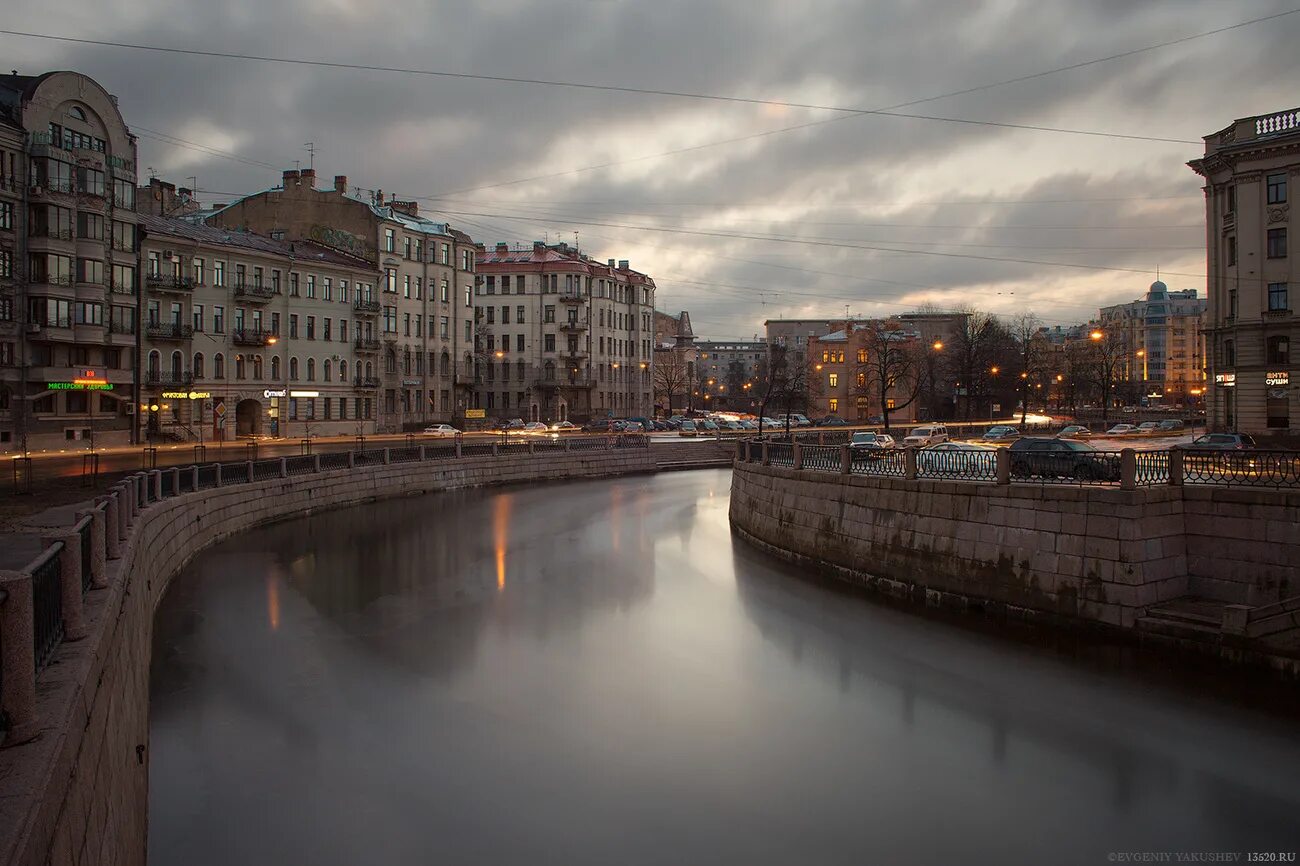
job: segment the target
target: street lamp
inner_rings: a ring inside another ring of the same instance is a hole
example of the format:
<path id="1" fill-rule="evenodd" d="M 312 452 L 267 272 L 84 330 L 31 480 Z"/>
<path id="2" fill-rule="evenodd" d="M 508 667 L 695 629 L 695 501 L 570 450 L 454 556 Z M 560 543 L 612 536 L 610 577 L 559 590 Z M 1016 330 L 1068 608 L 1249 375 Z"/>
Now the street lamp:
<path id="1" fill-rule="evenodd" d="M 936 340 L 932 345 L 932 349 L 937 352 L 942 350 L 945 346 L 941 340 Z"/>
<path id="2" fill-rule="evenodd" d="M 1099 330 L 1093 330 L 1089 336 L 1091 340 L 1095 341 L 1099 341 L 1104 337 L 1103 333 Z"/>

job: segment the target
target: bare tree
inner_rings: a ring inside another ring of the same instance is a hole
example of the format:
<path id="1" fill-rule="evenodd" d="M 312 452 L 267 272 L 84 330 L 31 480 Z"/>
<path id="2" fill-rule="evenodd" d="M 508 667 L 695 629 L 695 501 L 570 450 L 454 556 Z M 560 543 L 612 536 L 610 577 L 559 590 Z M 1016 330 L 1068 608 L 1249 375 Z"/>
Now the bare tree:
<path id="1" fill-rule="evenodd" d="M 921 391 L 924 375 L 922 354 L 914 333 L 906 330 L 896 321 L 875 320 L 857 325 L 854 332 L 862 334 L 865 360 L 857 363 L 855 379 L 855 390 L 865 395 L 879 400 L 884 428 L 887 433 L 890 429 L 890 414 L 905 408 L 916 400 Z"/>
<path id="2" fill-rule="evenodd" d="M 964 409 L 965 420 L 970 420 L 972 406 L 983 392 L 996 354 L 1002 331 L 996 319 L 992 314 L 967 307 L 956 311 L 963 314 L 961 325 L 957 328 L 944 352 L 944 358 L 959 390 L 964 388 L 967 398 Z"/>
<path id="3" fill-rule="evenodd" d="M 767 416 L 768 405 L 784 410 L 786 435 L 790 433 L 790 414 L 806 407 L 810 379 L 808 361 L 799 353 L 791 354 L 785 346 L 777 344 L 770 347 L 763 396 L 759 407 L 760 435 L 762 431 L 762 419 Z"/>
<path id="4" fill-rule="evenodd" d="M 656 351 L 654 362 L 654 391 L 656 398 L 661 397 L 666 399 L 666 411 L 669 416 L 673 415 L 675 397 L 683 393 L 691 384 L 689 378 L 689 368 L 683 353 L 676 350 Z"/>
<path id="5" fill-rule="evenodd" d="M 1027 418 L 1031 380 L 1036 380 L 1041 372 L 1046 359 L 1043 345 L 1044 341 L 1040 334 L 1041 321 L 1033 312 L 1025 312 L 1013 318 L 1009 324 L 1009 330 L 1019 350 L 1019 357 L 1018 361 L 1021 398 L 1021 427 L 1025 426 Z"/>
<path id="6" fill-rule="evenodd" d="M 1097 390 L 1102 408 L 1102 422 L 1107 424 L 1110 405 L 1118 382 L 1126 369 L 1127 361 L 1127 348 L 1122 334 L 1113 330 L 1105 331 L 1094 327 L 1089 331 L 1091 379 Z"/>

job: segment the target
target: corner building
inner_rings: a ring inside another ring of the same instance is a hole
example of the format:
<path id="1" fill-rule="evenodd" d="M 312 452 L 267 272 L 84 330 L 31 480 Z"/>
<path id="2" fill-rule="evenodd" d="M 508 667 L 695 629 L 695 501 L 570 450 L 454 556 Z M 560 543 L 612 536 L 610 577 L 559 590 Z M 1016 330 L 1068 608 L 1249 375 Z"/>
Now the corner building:
<path id="1" fill-rule="evenodd" d="M 582 422 L 595 418 L 650 417 L 653 411 L 652 385 L 655 283 L 649 276 L 631 269 L 627 260 L 600 263 L 563 243 L 549 246 L 536 241 L 530 249 L 501 243 L 478 252 L 479 287 L 474 311 L 478 321 L 478 368 L 475 404 L 489 417 Z"/>
<path id="2" fill-rule="evenodd" d="M 130 444 L 136 407 L 138 284 L 137 218 L 135 213 L 136 143 L 118 109 L 116 98 L 88 76 L 64 71 L 35 76 L 0 75 L 0 451 L 65 448 L 72 442 L 106 446 Z"/>
<path id="3" fill-rule="evenodd" d="M 382 190 L 370 197 L 348 187 L 347 176 L 336 176 L 331 189 L 316 189 L 314 170 L 285 170 L 281 185 L 216 208 L 206 221 L 211 225 L 256 232 L 274 240 L 309 241 L 364 261 L 379 273 L 378 292 L 354 313 L 360 325 L 354 345 L 358 361 L 374 363 L 376 376 L 357 385 L 358 395 L 376 400 L 376 425 L 379 432 L 415 431 L 431 423 L 461 423 L 474 391 L 474 289 L 476 248 L 469 235 L 420 215 L 415 201 L 386 200 Z"/>

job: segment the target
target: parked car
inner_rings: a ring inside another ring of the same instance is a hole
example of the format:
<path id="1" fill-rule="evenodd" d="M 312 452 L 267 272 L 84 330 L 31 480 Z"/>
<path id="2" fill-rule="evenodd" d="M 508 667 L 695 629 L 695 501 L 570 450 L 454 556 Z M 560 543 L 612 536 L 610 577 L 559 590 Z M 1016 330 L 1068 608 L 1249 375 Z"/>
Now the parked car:
<path id="1" fill-rule="evenodd" d="M 824 418 L 819 422 L 819 426 L 828 427 L 840 427 L 849 426 L 847 421 L 837 416 L 832 415 Z"/>
<path id="2" fill-rule="evenodd" d="M 982 438 L 987 441 L 1007 441 L 1015 439 L 1020 436 L 1020 432 L 1016 427 L 1008 425 L 993 425 L 985 433 Z"/>
<path id="3" fill-rule="evenodd" d="M 1161 432 L 1181 432 L 1185 429 L 1185 425 L 1183 421 L 1179 419 L 1166 419 L 1158 422 L 1158 430 Z"/>
<path id="4" fill-rule="evenodd" d="M 453 438 L 460 435 L 460 431 L 450 425 L 444 424 L 437 424 L 426 428 L 422 431 L 424 435 L 439 438 Z"/>
<path id="5" fill-rule="evenodd" d="M 1057 435 L 1057 438 L 1076 439 L 1087 438 L 1091 436 L 1091 431 L 1088 427 L 1081 425 L 1069 425 L 1061 430 Z"/>
<path id="6" fill-rule="evenodd" d="M 733 419 L 724 419 L 717 422 L 720 428 L 727 431 L 741 431 L 745 429 L 740 421 Z"/>
<path id="7" fill-rule="evenodd" d="M 1091 444 L 1071 439 L 1024 437 L 1012 443 L 1010 450 L 1012 476 L 1018 478 L 1038 477 L 1042 478 L 1057 477 L 1071 478 L 1079 480 L 1118 480 L 1120 475 L 1119 456 L 1097 451 Z"/>
<path id="8" fill-rule="evenodd" d="M 579 429 L 576 425 L 566 420 L 557 422 L 551 425 L 551 430 L 559 432 L 572 431 Z"/>
<path id="9" fill-rule="evenodd" d="M 1146 421 L 1139 424 L 1134 432 L 1138 433 L 1149 434 L 1157 432 L 1159 428 L 1157 421 Z"/>
<path id="10" fill-rule="evenodd" d="M 551 431 L 545 423 L 538 421 L 526 422 L 522 432 L 527 435 L 542 435 L 547 434 Z"/>
<path id="11" fill-rule="evenodd" d="M 522 418 L 513 418 L 506 422 L 502 429 L 509 431 L 512 430 L 523 430 L 526 424 Z"/>
<path id="12" fill-rule="evenodd" d="M 686 437 L 694 437 L 698 435 L 696 424 L 694 421 L 688 419 L 682 421 L 679 426 L 679 436 Z"/>
<path id="13" fill-rule="evenodd" d="M 1135 432 L 1137 428 L 1134 425 L 1125 423 L 1114 424 L 1110 429 L 1106 431 L 1106 435 L 1115 436 L 1129 435 Z"/>
<path id="14" fill-rule="evenodd" d="M 720 428 L 716 422 L 706 418 L 696 422 L 697 430 L 701 433 L 716 433 L 720 432 Z"/>
<path id="15" fill-rule="evenodd" d="M 896 447 L 893 437 L 887 434 L 864 431 L 860 431 L 852 434 L 849 446 L 851 450 L 862 451 L 884 450 Z"/>
<path id="16" fill-rule="evenodd" d="M 914 428 L 902 441 L 903 447 L 925 447 L 949 441 L 949 436 L 945 426 L 941 424 L 933 424 Z"/>
<path id="17" fill-rule="evenodd" d="M 1256 448 L 1256 443 L 1250 435 L 1235 433 L 1212 433 L 1203 435 L 1195 439 L 1186 449 L 1190 452 L 1195 452 L 1245 450 Z"/>
<path id="18" fill-rule="evenodd" d="M 917 453 L 917 470 L 922 474 L 962 477 L 985 477 L 994 476 L 996 469 L 996 447 L 972 443 L 948 441 L 922 448 Z"/>

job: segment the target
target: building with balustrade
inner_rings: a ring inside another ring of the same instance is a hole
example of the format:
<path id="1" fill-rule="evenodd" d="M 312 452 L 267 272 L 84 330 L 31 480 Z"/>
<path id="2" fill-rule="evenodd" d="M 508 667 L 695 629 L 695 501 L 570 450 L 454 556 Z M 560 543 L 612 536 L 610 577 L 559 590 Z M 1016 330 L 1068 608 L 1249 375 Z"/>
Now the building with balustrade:
<path id="1" fill-rule="evenodd" d="M 1207 418 L 1212 429 L 1262 434 L 1294 435 L 1300 425 L 1300 378 L 1290 346 L 1300 335 L 1300 318 L 1291 292 L 1300 285 L 1300 267 L 1289 251 L 1290 187 L 1300 181 L 1300 108 L 1240 119 L 1205 138 L 1205 155 L 1187 164 L 1205 179 L 1208 293 L 1204 331 L 1207 344 Z"/>
<path id="2" fill-rule="evenodd" d="M 37 76 L 0 75 L 0 451 L 123 444 L 130 443 L 136 406 L 138 253 L 136 245 L 136 143 L 118 109 L 117 100 L 92 78 L 73 72 L 52 72 Z"/>
<path id="3" fill-rule="evenodd" d="M 376 376 L 357 385 L 357 395 L 376 400 L 376 423 L 380 432 L 416 431 L 431 423 L 462 423 L 474 391 L 474 290 L 477 247 L 467 234 L 421 215 L 416 202 L 385 198 L 384 192 L 349 188 L 346 176 L 335 176 L 332 188 L 317 189 L 314 169 L 284 171 L 281 185 L 213 208 L 205 217 L 209 225 L 256 232 L 271 239 L 311 242 L 366 262 L 379 272 L 378 290 L 365 308 L 353 311 L 362 324 L 363 343 L 353 348 L 376 367 Z"/>
<path id="4" fill-rule="evenodd" d="M 475 299 L 479 365 L 474 403 L 489 417 L 582 422 L 595 418 L 649 417 L 653 411 L 654 280 L 630 268 L 628 260 L 600 262 L 563 243 L 551 245 L 536 241 L 531 247 L 512 247 L 504 242 L 479 250 L 477 269 L 481 278 Z"/>
<path id="5" fill-rule="evenodd" d="M 244 437 L 303 437 L 309 435 L 354 435 L 375 432 L 377 422 L 378 342 L 373 316 L 380 274 L 371 263 L 309 241 L 274 240 L 257 234 L 194 223 L 183 219 L 140 214 L 142 278 L 140 335 L 141 357 L 139 432 L 140 440 L 212 441 Z"/>
<path id="6" fill-rule="evenodd" d="M 1122 353 L 1117 385 L 1123 398 L 1142 405 L 1169 405 L 1185 410 L 1199 405 L 1205 386 L 1205 351 L 1201 331 L 1207 300 L 1199 297 L 1196 289 L 1170 291 L 1164 282 L 1158 280 L 1151 285 L 1145 298 L 1128 303 L 1101 308 L 1098 324 L 1103 331 L 1112 331 L 1119 335 Z"/>

